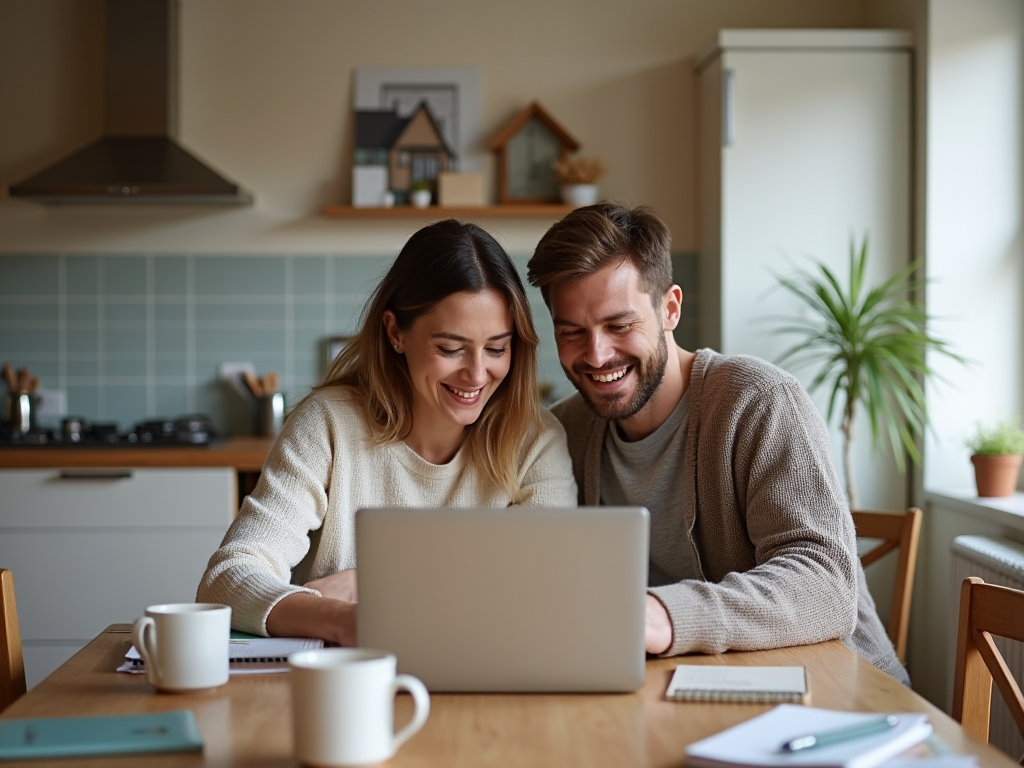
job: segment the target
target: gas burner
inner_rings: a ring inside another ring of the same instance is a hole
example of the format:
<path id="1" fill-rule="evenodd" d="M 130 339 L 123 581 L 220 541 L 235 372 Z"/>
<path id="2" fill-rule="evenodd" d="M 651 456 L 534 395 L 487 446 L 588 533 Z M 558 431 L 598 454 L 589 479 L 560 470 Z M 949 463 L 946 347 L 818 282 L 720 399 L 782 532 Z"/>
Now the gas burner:
<path id="1" fill-rule="evenodd" d="M 116 423 L 100 423 L 90 424 L 84 417 L 68 417 L 62 420 L 60 429 L 48 429 L 36 428 L 24 433 L 6 429 L 0 430 L 0 447 L 76 447 L 91 448 L 114 447 L 202 447 L 214 444 L 217 440 L 208 417 L 200 414 L 189 414 L 175 418 L 162 418 L 150 419 L 137 423 L 131 432 L 120 432 Z"/>

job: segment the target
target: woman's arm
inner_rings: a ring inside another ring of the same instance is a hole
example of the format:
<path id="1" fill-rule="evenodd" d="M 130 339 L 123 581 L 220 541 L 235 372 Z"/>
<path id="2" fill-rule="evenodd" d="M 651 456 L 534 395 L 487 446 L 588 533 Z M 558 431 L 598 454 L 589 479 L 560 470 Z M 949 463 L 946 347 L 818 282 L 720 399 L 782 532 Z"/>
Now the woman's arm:
<path id="1" fill-rule="evenodd" d="M 281 599 L 271 610 L 266 620 L 266 628 L 271 636 L 320 638 L 344 646 L 355 646 L 357 641 L 356 626 L 356 604 L 327 597 L 321 597 L 308 593 L 293 593 Z"/>

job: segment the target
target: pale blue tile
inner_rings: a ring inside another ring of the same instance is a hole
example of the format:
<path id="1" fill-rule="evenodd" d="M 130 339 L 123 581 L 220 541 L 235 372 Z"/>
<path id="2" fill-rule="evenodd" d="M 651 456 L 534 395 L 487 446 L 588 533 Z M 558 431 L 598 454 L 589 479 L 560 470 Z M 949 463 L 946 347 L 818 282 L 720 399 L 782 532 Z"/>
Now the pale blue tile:
<path id="1" fill-rule="evenodd" d="M 67 387 L 67 407 L 69 416 L 77 416 L 91 420 L 98 418 L 100 411 L 100 388 L 94 385 L 80 385 L 74 384 Z"/>
<path id="2" fill-rule="evenodd" d="M 162 301 L 158 300 L 154 308 L 154 317 L 158 327 L 173 327 L 184 328 L 188 318 L 188 307 L 183 303 L 179 301 Z"/>
<path id="3" fill-rule="evenodd" d="M 148 316 L 148 309 L 145 303 L 119 303 L 107 303 L 104 308 L 105 321 L 110 325 L 121 324 L 146 325 Z"/>
<path id="4" fill-rule="evenodd" d="M 154 389 L 155 409 L 156 413 L 168 415 L 173 418 L 186 414 L 188 406 L 187 390 L 182 386 L 163 386 L 158 384 Z"/>
<path id="5" fill-rule="evenodd" d="M 55 324 L 50 328 L 32 328 L 0 329 L 0 351 L 6 359 L 10 359 L 12 364 L 27 355 L 36 356 L 57 356 L 59 349 L 59 331 Z"/>
<path id="6" fill-rule="evenodd" d="M 335 293 L 362 296 L 368 296 L 384 276 L 395 258 L 392 257 L 334 257 Z"/>
<path id="7" fill-rule="evenodd" d="M 148 393 L 145 385 L 109 383 L 100 390 L 100 406 L 97 418 L 112 420 L 124 425 L 131 425 L 140 420 L 157 415 L 148 411 Z"/>
<path id="8" fill-rule="evenodd" d="M 94 298 L 99 291 L 99 257 L 91 255 L 75 255 L 67 257 L 65 261 L 66 287 L 66 292 L 69 297 L 81 296 Z"/>
<path id="9" fill-rule="evenodd" d="M 251 360 L 258 355 L 261 359 L 274 358 L 285 347 L 285 335 L 283 327 L 268 329 L 239 328 L 235 329 L 212 329 L 196 335 L 196 349 L 197 359 L 217 361 L 234 360 Z"/>
<path id="10" fill-rule="evenodd" d="M 67 361 L 67 374 L 70 379 L 84 379 L 93 380 L 100 375 L 100 368 L 98 358 L 94 357 L 78 357 L 69 355 Z"/>
<path id="11" fill-rule="evenodd" d="M 147 292 L 147 260 L 140 256 L 109 256 L 103 258 L 99 290 L 104 294 L 115 296 L 145 296 Z"/>
<path id="12" fill-rule="evenodd" d="M 70 355 L 97 355 L 99 348 L 99 330 L 95 327 L 82 326 L 78 327 L 68 327 L 66 334 L 67 349 Z"/>
<path id="13" fill-rule="evenodd" d="M 301 256 L 292 258 L 293 292 L 297 297 L 306 294 L 323 296 L 328 289 L 326 282 L 326 271 L 327 257 L 321 256 Z"/>
<path id="14" fill-rule="evenodd" d="M 58 256 L 33 255 L 0 257 L 0 296 L 48 295 L 55 296 L 59 295 L 59 261 Z"/>
<path id="15" fill-rule="evenodd" d="M 195 286 L 196 294 L 200 296 L 219 295 L 277 294 L 285 287 L 285 258 L 281 256 L 208 256 L 196 259 L 195 269 L 196 273 Z"/>
<path id="16" fill-rule="evenodd" d="M 172 377 L 183 377 L 188 369 L 188 363 L 187 358 L 183 355 L 162 354 L 158 353 L 154 361 L 154 371 L 158 381 L 163 382 Z"/>
<path id="17" fill-rule="evenodd" d="M 156 355 L 160 356 L 169 355 L 175 355 L 184 358 L 187 352 L 188 344 L 186 332 L 182 329 L 175 328 L 157 327 L 154 334 Z"/>
<path id="18" fill-rule="evenodd" d="M 49 327 L 59 328 L 59 303 L 55 300 L 43 300 L 38 302 L 27 303 L 8 301 L 0 301 L 0 328 Z"/>
<path id="19" fill-rule="evenodd" d="M 91 324 L 92 327 L 98 322 L 100 315 L 100 304 L 96 296 L 89 296 L 91 297 L 71 300 L 67 303 L 66 310 L 66 318 L 69 325 L 76 325 Z"/>
<path id="20" fill-rule="evenodd" d="M 200 303 L 195 308 L 196 329 L 234 327 L 240 325 L 263 328 L 272 327 L 283 327 L 286 319 L 283 296 L 279 301 L 248 300 L 237 303 Z"/>
<path id="21" fill-rule="evenodd" d="M 159 256 L 154 259 L 154 272 L 155 292 L 158 297 L 165 296 L 179 296 L 187 294 L 187 256 Z"/>
<path id="22" fill-rule="evenodd" d="M 105 372 L 106 376 L 114 378 L 123 377 L 146 377 L 148 370 L 147 361 L 144 356 L 133 357 L 113 355 L 108 355 L 105 365 Z"/>
<path id="23" fill-rule="evenodd" d="M 132 354 L 145 356 L 147 348 L 147 333 L 144 327 L 140 328 L 123 327 L 125 328 L 108 328 L 103 331 L 102 338 L 103 347 L 109 354 Z"/>

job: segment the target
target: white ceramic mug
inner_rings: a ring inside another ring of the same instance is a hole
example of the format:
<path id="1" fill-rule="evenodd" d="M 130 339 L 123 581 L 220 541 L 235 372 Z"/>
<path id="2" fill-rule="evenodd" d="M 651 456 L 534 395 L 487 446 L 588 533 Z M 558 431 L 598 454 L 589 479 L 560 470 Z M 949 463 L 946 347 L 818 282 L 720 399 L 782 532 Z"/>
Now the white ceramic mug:
<path id="1" fill-rule="evenodd" d="M 146 608 L 146 616 L 136 620 L 133 627 L 133 642 L 145 662 L 148 681 L 158 689 L 171 692 L 190 692 L 217 687 L 228 681 L 231 608 L 225 605 L 202 603 L 155 604 Z"/>
<path id="2" fill-rule="evenodd" d="M 350 766 L 381 762 L 393 756 L 399 747 L 422 727 L 428 717 L 430 705 L 429 694 L 422 682 L 413 676 L 396 674 L 397 661 L 394 655 L 385 651 L 361 648 L 327 648 L 296 653 L 289 656 L 295 753 L 300 762 L 315 766 Z M 394 733 L 393 710 L 395 693 L 403 688 L 414 698 L 415 709 L 412 719 L 398 733 Z"/>

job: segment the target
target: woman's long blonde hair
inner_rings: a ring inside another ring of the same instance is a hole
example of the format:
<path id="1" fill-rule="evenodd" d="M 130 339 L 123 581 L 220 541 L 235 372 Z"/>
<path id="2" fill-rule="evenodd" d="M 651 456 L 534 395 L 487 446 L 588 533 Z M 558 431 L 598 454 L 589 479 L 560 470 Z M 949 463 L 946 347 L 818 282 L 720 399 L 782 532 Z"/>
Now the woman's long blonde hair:
<path id="1" fill-rule="evenodd" d="M 516 502 L 523 496 L 518 477 L 518 456 L 521 443 L 540 429 L 540 409 L 536 382 L 538 341 L 524 287 L 512 261 L 493 237 L 476 225 L 449 219 L 422 228 L 409 239 L 363 309 L 360 329 L 335 360 L 318 388 L 341 385 L 353 387 L 363 394 L 367 417 L 379 442 L 401 440 L 412 428 L 412 384 L 404 356 L 393 351 L 382 319 L 386 310 L 394 312 L 399 328 L 407 330 L 417 318 L 431 311 L 442 299 L 456 293 L 495 290 L 507 300 L 513 323 L 510 370 L 485 406 L 478 420 L 470 426 L 465 444 L 469 460 L 475 463 Z"/>

